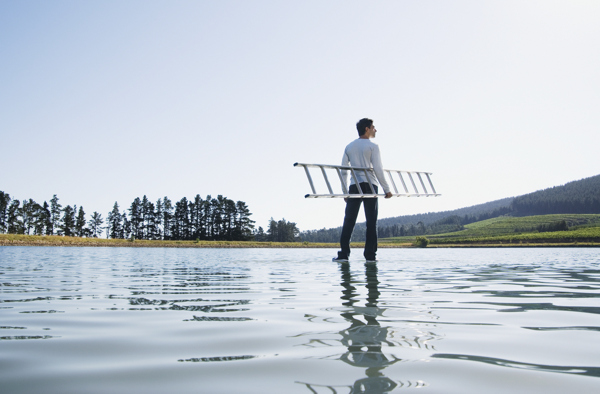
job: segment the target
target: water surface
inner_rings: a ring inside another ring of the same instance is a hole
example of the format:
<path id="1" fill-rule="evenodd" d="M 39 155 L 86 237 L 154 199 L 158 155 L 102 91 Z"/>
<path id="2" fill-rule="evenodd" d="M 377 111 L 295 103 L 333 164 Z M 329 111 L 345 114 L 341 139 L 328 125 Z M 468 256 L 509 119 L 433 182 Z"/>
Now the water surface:
<path id="1" fill-rule="evenodd" d="M 0 247 L 0 393 L 387 393 L 415 389 L 428 393 L 534 392 L 555 393 L 600 391 L 600 277 L 598 249 L 380 249 L 378 264 L 366 264 L 358 258 L 347 264 L 332 263 L 333 249 L 188 249 Z"/>

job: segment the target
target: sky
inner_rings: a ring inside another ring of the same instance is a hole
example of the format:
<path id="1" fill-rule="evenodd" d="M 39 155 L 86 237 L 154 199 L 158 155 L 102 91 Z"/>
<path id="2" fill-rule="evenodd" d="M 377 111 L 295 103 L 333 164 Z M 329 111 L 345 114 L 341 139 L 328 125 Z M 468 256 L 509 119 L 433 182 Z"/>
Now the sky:
<path id="1" fill-rule="evenodd" d="M 0 189 L 14 198 L 48 202 L 55 193 L 62 205 L 81 205 L 89 216 L 94 210 L 106 217 L 116 201 L 125 210 L 136 197 L 180 199 L 221 195 L 247 204 L 257 225 L 266 228 L 270 218 L 295 222 L 301 231 L 342 226 L 344 207 L 343 199 L 304 199 L 310 188 L 303 170 L 292 166 L 296 163 L 340 164 L 344 147 L 357 137 L 355 123 L 364 116 L 373 119 L 385 169 L 430 171 L 439 197 L 380 199 L 379 218 L 456 209 L 523 194 L 600 174 L 598 149 L 600 137 L 600 2 L 594 0 L 402 1 L 309 0 L 300 2 L 251 0 L 195 1 L 116 0 L 90 1 L 0 0 Z"/>

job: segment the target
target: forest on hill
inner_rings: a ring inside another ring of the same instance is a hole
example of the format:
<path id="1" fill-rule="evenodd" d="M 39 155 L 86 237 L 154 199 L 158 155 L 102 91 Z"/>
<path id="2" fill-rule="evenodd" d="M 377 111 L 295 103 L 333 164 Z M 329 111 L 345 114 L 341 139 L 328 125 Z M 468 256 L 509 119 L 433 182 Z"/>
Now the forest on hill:
<path id="1" fill-rule="evenodd" d="M 379 238 L 411 236 L 448 233 L 464 230 L 466 225 L 485 220 L 505 216 L 516 217 L 557 214 L 600 214 L 600 175 L 591 177 L 516 197 L 512 197 L 451 211 L 385 218 L 378 221 Z M 300 232 L 300 237 L 303 241 L 316 242 L 338 242 L 341 232 L 341 227 L 306 231 Z M 364 241 L 366 229 L 365 223 L 358 223 L 352 237 L 352 241 L 357 242 Z"/>
<path id="2" fill-rule="evenodd" d="M 511 202 L 511 212 L 512 216 L 524 216 L 541 215 L 558 213 L 587 214 L 600 213 L 600 175 L 599 175 L 577 181 L 570 182 L 562 186 L 553 187 L 517 197 Z"/>

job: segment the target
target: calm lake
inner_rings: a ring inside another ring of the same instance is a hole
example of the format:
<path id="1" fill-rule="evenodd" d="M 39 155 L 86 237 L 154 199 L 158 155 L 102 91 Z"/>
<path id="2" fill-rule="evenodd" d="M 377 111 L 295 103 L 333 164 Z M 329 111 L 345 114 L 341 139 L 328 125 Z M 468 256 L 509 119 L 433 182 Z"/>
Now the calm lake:
<path id="1" fill-rule="evenodd" d="M 494 249 L 381 249 L 376 264 L 365 264 L 356 248 L 350 264 L 332 263 L 335 249 L 225 249 L 0 247 L 0 393 L 309 393 L 388 393 L 414 389 L 426 393 L 587 393 L 600 391 L 600 248 Z"/>

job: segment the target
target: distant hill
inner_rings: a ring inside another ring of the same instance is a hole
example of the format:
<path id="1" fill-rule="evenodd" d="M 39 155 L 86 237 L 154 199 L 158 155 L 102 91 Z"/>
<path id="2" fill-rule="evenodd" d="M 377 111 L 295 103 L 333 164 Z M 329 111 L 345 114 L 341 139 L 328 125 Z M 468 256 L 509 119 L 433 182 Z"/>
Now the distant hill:
<path id="1" fill-rule="evenodd" d="M 516 197 L 511 197 L 469 207 L 448 211 L 385 218 L 378 220 L 379 234 L 380 238 L 410 235 L 435 234 L 463 230 L 465 225 L 479 221 L 502 216 L 525 216 L 574 213 L 579 214 L 600 214 L 600 175 L 591 177 Z M 299 233 L 302 240 L 312 242 L 338 242 L 341 231 L 341 227 L 326 229 L 306 231 Z M 364 222 L 357 225 L 353 234 L 352 241 L 364 241 L 366 227 Z"/>
<path id="2" fill-rule="evenodd" d="M 426 225 L 432 224 L 438 221 L 452 216 L 469 217 L 478 217 L 485 216 L 496 217 L 506 213 L 515 197 L 511 197 L 503 199 L 449 211 L 410 215 L 379 219 L 377 224 L 381 227 L 393 225 L 399 225 L 414 224 L 421 222 Z"/>
<path id="3" fill-rule="evenodd" d="M 545 189 L 521 196 L 515 198 L 511 204 L 512 216 L 526 216 L 550 214 L 565 214 L 569 213 L 578 214 L 589 214 L 600 213 L 600 175 L 591 177 L 576 181 L 570 182 L 564 185 Z"/>

